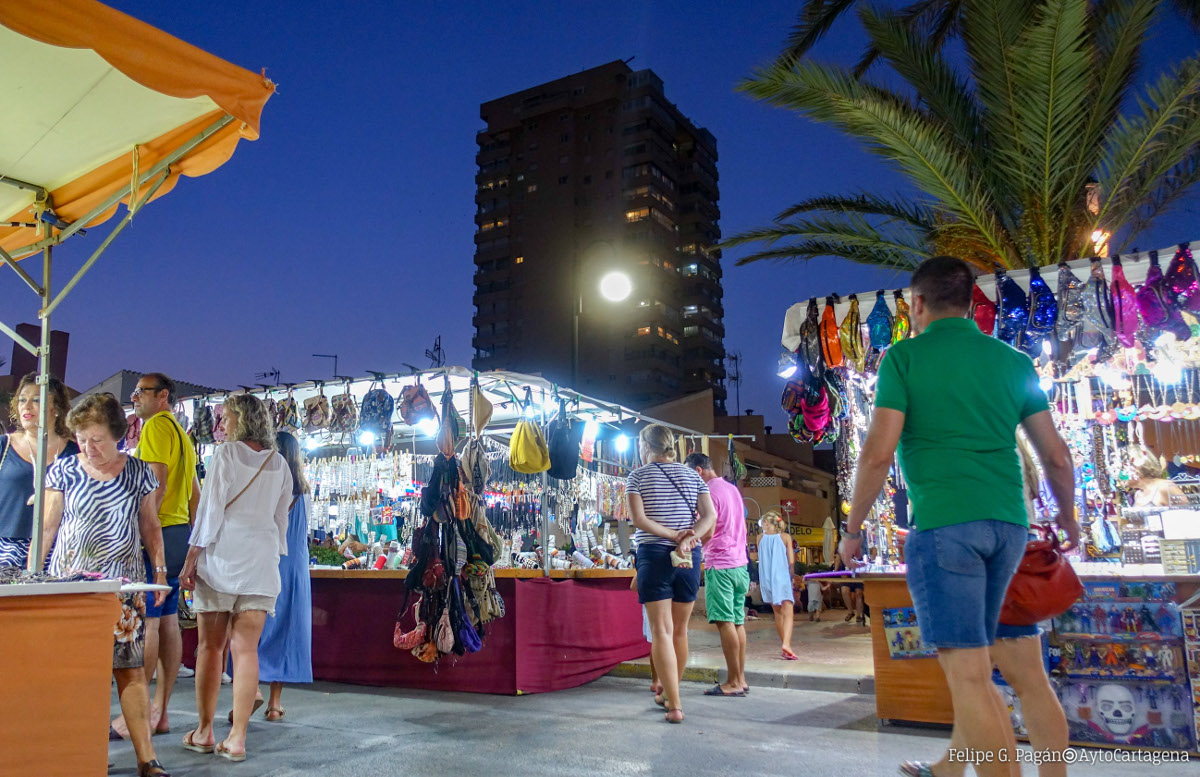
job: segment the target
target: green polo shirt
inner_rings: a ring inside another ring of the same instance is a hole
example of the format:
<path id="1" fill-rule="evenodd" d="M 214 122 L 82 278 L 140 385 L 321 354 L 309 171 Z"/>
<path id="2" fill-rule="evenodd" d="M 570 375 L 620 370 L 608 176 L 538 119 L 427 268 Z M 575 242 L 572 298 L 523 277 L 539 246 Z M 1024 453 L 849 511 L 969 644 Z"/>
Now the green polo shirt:
<path id="1" fill-rule="evenodd" d="M 1028 526 L 1019 459 L 1015 444 L 1016 427 L 1029 416 L 1048 409 L 1047 397 L 1038 384 L 1038 376 L 1029 357 L 995 338 L 982 334 L 971 319 L 950 318 L 933 321 L 920 336 L 894 344 L 887 352 L 879 368 L 875 406 L 906 413 L 898 451 L 900 464 L 908 487 L 914 521 L 919 531 L 989 518 Z"/>

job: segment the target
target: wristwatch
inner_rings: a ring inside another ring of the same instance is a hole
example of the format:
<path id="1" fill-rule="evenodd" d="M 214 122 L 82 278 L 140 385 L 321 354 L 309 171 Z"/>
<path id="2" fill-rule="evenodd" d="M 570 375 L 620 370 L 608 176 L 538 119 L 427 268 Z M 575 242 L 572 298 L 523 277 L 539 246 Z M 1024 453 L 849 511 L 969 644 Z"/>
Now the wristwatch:
<path id="1" fill-rule="evenodd" d="M 847 525 L 843 522 L 841 526 L 841 534 L 843 538 L 855 540 L 862 538 L 862 531 L 854 532 L 849 532 Z"/>
<path id="2" fill-rule="evenodd" d="M 167 566 L 158 566 L 154 568 L 154 573 L 157 574 L 161 573 L 166 575 L 167 571 Z"/>

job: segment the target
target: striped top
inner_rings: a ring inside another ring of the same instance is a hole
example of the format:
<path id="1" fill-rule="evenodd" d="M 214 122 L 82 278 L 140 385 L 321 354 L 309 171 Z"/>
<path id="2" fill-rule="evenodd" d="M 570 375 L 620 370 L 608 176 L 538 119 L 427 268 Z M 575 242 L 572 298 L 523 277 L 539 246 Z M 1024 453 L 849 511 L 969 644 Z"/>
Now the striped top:
<path id="1" fill-rule="evenodd" d="M 139 511 L 143 498 L 157 489 L 159 484 L 148 464 L 126 455 L 123 470 L 113 479 L 105 481 L 93 479 L 83 468 L 80 455 L 59 458 L 47 472 L 46 489 L 63 492 L 64 509 L 49 566 L 52 573 L 61 575 L 79 571 L 100 573 L 111 579 L 126 579 L 139 582 L 145 577 L 139 521 Z"/>
<path id="2" fill-rule="evenodd" d="M 708 493 L 709 489 L 697 472 L 679 463 L 650 463 L 635 470 L 627 477 L 626 494 L 640 494 L 646 516 L 673 531 L 689 529 L 695 524 L 698 495 Z M 634 541 L 639 544 L 674 546 L 675 542 L 638 529 L 634 536 Z"/>

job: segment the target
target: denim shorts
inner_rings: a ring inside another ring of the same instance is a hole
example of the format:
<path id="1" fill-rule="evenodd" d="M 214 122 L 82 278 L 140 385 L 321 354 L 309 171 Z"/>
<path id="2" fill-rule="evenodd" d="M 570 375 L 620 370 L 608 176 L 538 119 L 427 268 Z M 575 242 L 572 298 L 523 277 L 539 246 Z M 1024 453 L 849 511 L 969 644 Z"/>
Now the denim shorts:
<path id="1" fill-rule="evenodd" d="M 1026 526 L 995 520 L 978 520 L 910 533 L 906 543 L 907 580 L 923 641 L 939 648 L 974 648 L 991 646 L 996 638 L 999 617 L 1008 585 L 1024 554 L 1027 534 Z"/>
<path id="2" fill-rule="evenodd" d="M 670 556 L 676 545 L 643 544 L 638 546 L 636 559 L 638 595 L 641 603 L 669 600 L 682 603 L 694 602 L 698 596 L 702 555 L 699 547 L 692 549 L 692 568 L 673 567 Z"/>
<path id="3" fill-rule="evenodd" d="M 163 604 L 158 606 L 154 605 L 155 595 L 146 596 L 145 618 L 158 618 L 177 614 L 180 592 L 180 583 L 178 577 L 168 577 L 166 582 L 171 588 L 164 599 Z M 147 553 L 143 549 L 143 559 L 146 569 L 146 582 L 153 584 L 155 577 L 152 564 Z"/>

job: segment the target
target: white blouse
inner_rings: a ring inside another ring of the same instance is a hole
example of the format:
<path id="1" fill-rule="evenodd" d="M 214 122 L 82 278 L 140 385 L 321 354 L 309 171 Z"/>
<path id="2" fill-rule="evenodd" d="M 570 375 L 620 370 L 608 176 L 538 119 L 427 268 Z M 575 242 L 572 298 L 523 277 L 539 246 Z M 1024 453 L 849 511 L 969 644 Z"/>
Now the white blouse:
<path id="1" fill-rule="evenodd" d="M 213 589 L 228 594 L 277 596 L 280 590 L 279 557 L 287 554 L 288 509 L 293 497 L 291 473 L 283 457 L 273 450 L 255 451 L 242 441 L 220 444 L 211 458 L 189 544 L 203 548 L 197 562 L 197 574 Z M 226 510 L 226 506 L 253 478 L 265 459 L 266 465 L 250 487 Z"/>

